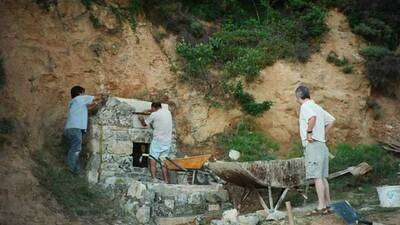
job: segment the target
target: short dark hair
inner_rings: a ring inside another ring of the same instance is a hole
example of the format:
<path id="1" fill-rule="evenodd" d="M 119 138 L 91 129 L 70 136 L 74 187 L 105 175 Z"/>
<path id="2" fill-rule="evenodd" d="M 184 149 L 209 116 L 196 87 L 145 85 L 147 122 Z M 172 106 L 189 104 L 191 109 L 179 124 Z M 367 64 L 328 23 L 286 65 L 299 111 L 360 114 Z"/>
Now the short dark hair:
<path id="1" fill-rule="evenodd" d="M 75 86 L 71 88 L 71 98 L 73 98 L 80 95 L 81 94 L 85 92 L 85 89 L 83 87 L 79 86 Z"/>
<path id="2" fill-rule="evenodd" d="M 151 107 L 154 108 L 159 109 L 163 106 L 161 106 L 161 102 L 152 102 Z"/>
<path id="3" fill-rule="evenodd" d="M 295 91 L 296 96 L 304 100 L 305 99 L 309 99 L 310 97 L 310 93 L 309 89 L 305 86 L 304 85 L 300 85 Z"/>

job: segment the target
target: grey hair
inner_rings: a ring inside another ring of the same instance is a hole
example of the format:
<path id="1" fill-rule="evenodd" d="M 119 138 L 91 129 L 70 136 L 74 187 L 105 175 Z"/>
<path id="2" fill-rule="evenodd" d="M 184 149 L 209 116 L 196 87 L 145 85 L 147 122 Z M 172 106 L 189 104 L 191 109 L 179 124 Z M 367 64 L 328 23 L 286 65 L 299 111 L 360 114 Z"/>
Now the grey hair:
<path id="1" fill-rule="evenodd" d="M 298 87 L 295 91 L 296 97 L 298 97 L 302 99 L 305 99 L 310 98 L 310 93 L 309 89 L 305 86 L 302 85 Z"/>

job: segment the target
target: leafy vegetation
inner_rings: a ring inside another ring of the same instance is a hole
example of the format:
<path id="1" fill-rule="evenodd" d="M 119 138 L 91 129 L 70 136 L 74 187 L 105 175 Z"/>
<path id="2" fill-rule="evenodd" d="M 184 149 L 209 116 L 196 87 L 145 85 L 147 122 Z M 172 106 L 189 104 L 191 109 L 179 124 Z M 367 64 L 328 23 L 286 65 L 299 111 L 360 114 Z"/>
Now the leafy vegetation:
<path id="1" fill-rule="evenodd" d="M 326 61 L 327 59 L 327 62 L 331 63 L 339 67 L 342 67 L 342 72 L 348 74 L 353 73 L 354 69 L 354 65 L 350 64 L 347 58 L 345 57 L 340 58 L 335 52 L 331 51 L 328 55 Z"/>
<path id="2" fill-rule="evenodd" d="M 376 100 L 372 99 L 368 99 L 366 103 L 368 108 L 371 109 L 372 109 L 374 119 L 377 120 L 381 119 L 382 118 L 384 114 L 382 108 Z"/>
<path id="3" fill-rule="evenodd" d="M 92 186 L 90 186 L 85 178 L 73 174 L 68 171 L 68 169 L 55 165 L 54 163 L 58 160 L 50 157 L 48 153 L 40 152 L 35 154 L 34 158 L 37 166 L 34 171 L 34 175 L 39 179 L 39 183 L 51 193 L 60 205 L 62 205 L 71 215 L 80 216 L 86 216 L 107 215 L 111 216 L 113 204 L 112 200 L 102 192 L 101 188 Z"/>
<path id="4" fill-rule="evenodd" d="M 343 188 L 349 188 L 356 187 L 364 183 L 378 184 L 384 181 L 394 180 L 395 177 L 398 170 L 398 163 L 394 157 L 390 156 L 388 152 L 376 145 L 361 145 L 353 146 L 346 144 L 339 144 L 335 150 L 335 158 L 331 161 L 330 168 L 332 172 L 342 170 L 366 161 L 374 169 L 369 173 L 361 177 L 353 178 L 355 177 L 339 177 L 332 181 L 334 188 L 340 189 Z"/>
<path id="5" fill-rule="evenodd" d="M 279 144 L 267 136 L 263 133 L 258 131 L 255 127 L 252 126 L 250 121 L 242 121 L 237 124 L 235 128 L 230 131 L 226 133 L 220 134 L 218 138 L 218 142 L 220 147 L 227 152 L 232 149 L 239 151 L 241 154 L 240 161 L 268 160 L 275 159 L 273 152 L 279 149 Z"/>
<path id="6" fill-rule="evenodd" d="M 394 70 L 399 68 L 400 57 L 395 55 L 393 51 L 400 45 L 400 14 L 398 13 L 400 9 L 400 2 L 391 0 L 354 0 L 346 1 L 338 0 L 336 1 L 327 1 L 331 5 L 341 8 L 343 12 L 347 15 L 350 25 L 353 31 L 363 37 L 371 46 L 364 49 L 360 52 L 366 59 L 367 76 L 375 90 L 385 95 L 394 97 L 396 88 L 399 84 L 400 74 Z"/>
<path id="7" fill-rule="evenodd" d="M 210 1 L 170 1 L 162 2 L 150 1 L 143 5 L 146 13 L 155 21 L 163 25 L 166 29 L 179 35 L 181 39 L 177 46 L 177 53 L 182 57 L 183 79 L 194 84 L 200 89 L 207 93 L 206 97 L 214 101 L 218 101 L 219 105 L 229 105 L 232 101 L 240 104 L 244 112 L 253 115 L 260 115 L 271 107 L 270 101 L 255 102 L 253 97 L 243 89 L 242 82 L 249 82 L 255 79 L 263 68 L 274 63 L 277 59 L 295 59 L 305 63 L 309 58 L 311 53 L 317 49 L 318 39 L 327 29 L 324 22 L 326 11 L 322 5 L 308 1 L 297 0 L 284 2 L 260 1 L 254 1 L 250 5 L 248 1 L 238 0 Z M 204 26 L 205 21 L 213 21 L 212 25 Z M 251 102 L 243 102 L 247 99 Z"/>
<path id="8" fill-rule="evenodd" d="M 97 29 L 103 27 L 103 25 L 99 19 L 91 12 L 91 7 L 94 3 L 95 4 L 106 7 L 113 13 L 120 25 L 124 22 L 128 22 L 132 30 L 135 30 L 137 25 L 136 16 L 137 12 L 141 9 L 139 0 L 130 0 L 128 6 L 124 6 L 117 4 L 113 3 L 113 4 L 107 2 L 103 0 L 81 0 L 81 2 L 86 8 L 89 11 L 90 15 L 89 19 L 90 19 L 93 25 L 93 27 Z M 113 32 L 117 32 L 115 31 L 110 31 Z"/>
<path id="9" fill-rule="evenodd" d="M 36 0 L 36 4 L 38 4 L 42 9 L 46 11 L 50 11 L 51 8 L 57 5 L 58 1 L 59 0 Z"/>
<path id="10" fill-rule="evenodd" d="M 400 56 L 392 56 L 388 55 L 378 60 L 369 60 L 366 64 L 367 76 L 373 88 L 380 90 L 384 94 L 388 96 L 396 97 L 400 97 L 400 96 L 396 96 L 396 92 L 400 83 Z"/>

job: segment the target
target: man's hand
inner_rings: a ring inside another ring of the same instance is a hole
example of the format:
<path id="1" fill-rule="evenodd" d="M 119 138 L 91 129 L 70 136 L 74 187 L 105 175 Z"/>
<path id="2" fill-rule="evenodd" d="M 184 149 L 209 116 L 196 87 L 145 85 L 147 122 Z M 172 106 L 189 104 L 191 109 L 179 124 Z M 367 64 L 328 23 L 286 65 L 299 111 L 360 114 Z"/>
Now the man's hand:
<path id="1" fill-rule="evenodd" d="M 312 137 L 312 133 L 308 133 L 307 136 L 307 141 L 310 143 L 314 142 L 314 139 Z"/>
<path id="2" fill-rule="evenodd" d="M 143 116 L 141 114 L 140 116 L 139 114 L 138 119 L 143 127 L 147 127 L 147 123 L 146 125 L 145 120 Z"/>

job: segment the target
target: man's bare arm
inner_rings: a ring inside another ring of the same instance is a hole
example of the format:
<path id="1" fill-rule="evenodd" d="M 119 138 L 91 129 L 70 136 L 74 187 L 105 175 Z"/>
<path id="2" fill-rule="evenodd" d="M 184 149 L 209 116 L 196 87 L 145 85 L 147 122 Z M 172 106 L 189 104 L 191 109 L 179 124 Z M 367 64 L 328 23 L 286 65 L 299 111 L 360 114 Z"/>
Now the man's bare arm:
<path id="1" fill-rule="evenodd" d="M 312 131 L 316 123 L 316 116 L 312 116 L 308 121 L 307 136 L 307 141 L 312 142 L 313 142 L 312 135 L 313 134 L 308 132 L 311 131 Z"/>
<path id="2" fill-rule="evenodd" d="M 335 122 L 332 122 L 328 124 L 325 126 L 325 139 L 327 139 L 327 136 L 329 132 L 333 126 L 333 123 Z"/>
<path id="3" fill-rule="evenodd" d="M 94 95 L 94 98 L 91 104 L 88 105 L 88 110 L 92 110 L 96 108 L 98 104 L 100 104 L 103 100 L 107 98 L 107 96 L 103 94 L 98 94 Z"/>
<path id="4" fill-rule="evenodd" d="M 138 118 L 142 126 L 147 128 L 148 126 L 145 122 L 145 120 L 143 116 L 139 116 Z"/>

